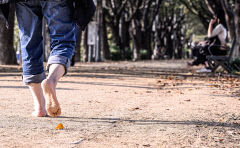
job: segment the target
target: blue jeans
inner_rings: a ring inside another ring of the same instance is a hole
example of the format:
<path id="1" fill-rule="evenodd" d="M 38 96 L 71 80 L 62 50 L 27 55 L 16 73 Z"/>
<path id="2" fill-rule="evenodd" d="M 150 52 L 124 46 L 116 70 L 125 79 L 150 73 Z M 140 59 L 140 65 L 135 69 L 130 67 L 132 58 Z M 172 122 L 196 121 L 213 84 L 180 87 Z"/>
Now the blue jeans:
<path id="1" fill-rule="evenodd" d="M 50 41 L 50 45 L 51 51 L 49 59 L 48 58 L 47 70 L 51 64 L 62 64 L 65 68 L 65 75 L 70 65 L 70 59 L 72 58 L 75 48 L 77 39 L 77 35 L 78 31 L 76 24 L 73 22 L 72 17 L 71 5 L 69 3 L 70 0 L 63 0 L 41 1 L 42 0 L 31 1 L 31 0 L 27 2 L 20 2 L 16 3 L 16 10 L 17 18 L 19 26 L 19 31 L 21 44 L 22 54 L 23 77 L 23 81 L 25 84 L 34 83 L 41 83 L 45 79 L 45 75 L 42 56 L 43 56 L 43 48 L 42 25 L 42 21 L 43 17 L 45 18 L 49 27 Z"/>

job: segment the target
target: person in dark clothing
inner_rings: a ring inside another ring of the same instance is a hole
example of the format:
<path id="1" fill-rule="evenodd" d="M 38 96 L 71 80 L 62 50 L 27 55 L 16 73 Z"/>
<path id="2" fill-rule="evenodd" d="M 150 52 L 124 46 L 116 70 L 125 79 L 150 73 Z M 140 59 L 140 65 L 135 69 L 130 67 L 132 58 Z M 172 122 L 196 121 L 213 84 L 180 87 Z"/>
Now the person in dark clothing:
<path id="1" fill-rule="evenodd" d="M 208 48 L 211 47 L 210 50 L 213 55 L 226 55 L 227 53 L 226 49 L 227 31 L 225 26 L 224 23 L 220 23 L 220 19 L 217 18 L 219 17 L 214 16 L 214 18 L 210 21 L 208 31 L 208 36 L 204 41 L 200 42 L 193 48 L 193 52 L 195 53 L 196 58 L 193 62 L 189 62 L 188 65 L 191 66 L 202 64 L 206 65 L 206 67 L 198 72 L 211 72 L 211 70 L 209 70 L 207 65 L 206 64 L 207 59 L 206 58 L 207 55 L 210 55 Z M 216 27 L 213 29 L 214 24 Z"/>
<path id="2" fill-rule="evenodd" d="M 74 52 L 77 40 L 78 26 L 83 30 L 91 18 L 85 18 L 84 13 L 87 16 L 92 17 L 95 7 L 93 2 L 88 5 L 79 5 L 80 0 L 75 2 L 72 0 L 43 0 L 45 1 L 37 0 L 16 0 L 16 12 L 19 28 L 20 39 L 22 51 L 23 81 L 29 88 L 32 94 L 35 106 L 34 116 L 41 117 L 48 115 L 55 117 L 61 115 L 61 109 L 56 94 L 56 87 L 60 78 L 66 74 L 70 64 L 70 62 Z M 50 72 L 46 78 L 42 58 L 43 52 L 42 21 L 44 17 L 49 27 L 51 53 L 47 63 L 47 70 Z M 9 0 L 1 0 L 0 4 L 8 4 Z M 7 12 L 3 15 L 7 18 Z M 84 1 L 88 4 L 90 0 Z M 45 98 L 47 106 L 45 108 Z M 78 14 L 81 16 L 79 21 Z M 86 9 L 90 9 L 88 13 Z"/>
<path id="3" fill-rule="evenodd" d="M 46 116 L 45 105 L 45 99 L 47 99 L 47 111 L 50 116 L 59 116 L 61 113 L 61 109 L 58 101 L 56 95 L 56 91 L 55 91 L 58 80 L 66 73 L 70 65 L 70 60 L 72 57 L 76 44 L 77 32 L 78 30 L 76 24 L 72 21 L 71 16 L 72 18 L 71 4 L 68 0 L 57 1 L 57 0 L 49 2 L 50 1 L 36 1 L 32 0 L 27 2 L 16 2 L 16 13 L 19 26 L 20 42 L 21 42 L 22 54 L 23 79 L 24 83 L 29 86 L 35 103 L 35 112 L 32 114 L 35 116 Z M 49 70 L 49 74 L 47 79 L 45 75 L 42 57 L 43 51 L 42 24 L 42 20 L 44 16 L 48 24 L 49 28 L 49 32 L 51 40 L 51 51 L 49 59 L 48 58 L 47 69 Z"/>

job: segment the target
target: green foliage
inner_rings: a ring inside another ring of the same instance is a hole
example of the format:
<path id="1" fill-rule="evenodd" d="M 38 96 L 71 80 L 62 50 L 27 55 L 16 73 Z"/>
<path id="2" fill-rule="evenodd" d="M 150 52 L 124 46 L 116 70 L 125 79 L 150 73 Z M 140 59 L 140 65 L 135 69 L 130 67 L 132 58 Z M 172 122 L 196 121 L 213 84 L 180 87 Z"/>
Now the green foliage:
<path id="1" fill-rule="evenodd" d="M 129 48 L 125 48 L 125 52 L 126 52 L 125 58 L 128 60 L 131 60 L 132 58 L 133 53 L 131 49 Z"/>
<path id="2" fill-rule="evenodd" d="M 120 50 L 119 46 L 115 45 L 117 44 L 111 43 L 110 45 L 111 59 L 112 60 L 116 61 L 121 60 Z"/>
<path id="3" fill-rule="evenodd" d="M 111 60 L 115 61 L 119 61 L 123 59 L 121 59 L 121 54 L 119 46 L 115 45 L 117 44 L 111 43 L 110 45 L 111 59 Z M 131 60 L 132 58 L 132 50 L 129 48 L 125 48 L 125 56 L 124 56 L 126 60 Z"/>
<path id="4" fill-rule="evenodd" d="M 206 35 L 207 33 L 207 31 L 197 16 L 193 15 L 188 12 L 187 15 L 185 25 L 187 26 L 187 30 L 186 34 L 188 37 L 192 35 Z"/>
<path id="5" fill-rule="evenodd" d="M 19 31 L 18 27 L 18 23 L 16 18 L 15 16 L 14 29 L 14 50 L 16 51 L 20 43 Z"/>
<path id="6" fill-rule="evenodd" d="M 147 49 L 143 49 L 141 50 L 140 51 L 140 56 L 142 60 L 148 59 L 147 54 Z"/>
<path id="7" fill-rule="evenodd" d="M 233 68 L 234 74 L 236 72 L 240 72 L 240 58 L 237 58 L 233 60 L 230 65 L 231 65 L 232 70 Z"/>

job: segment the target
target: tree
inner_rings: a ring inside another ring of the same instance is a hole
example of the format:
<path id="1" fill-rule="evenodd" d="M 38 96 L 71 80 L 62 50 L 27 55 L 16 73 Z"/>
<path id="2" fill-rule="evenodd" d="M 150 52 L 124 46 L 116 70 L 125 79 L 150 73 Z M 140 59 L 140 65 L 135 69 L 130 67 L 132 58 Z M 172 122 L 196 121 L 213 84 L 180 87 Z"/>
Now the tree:
<path id="1" fill-rule="evenodd" d="M 111 30 L 113 34 L 114 41 L 116 44 L 120 49 L 120 54 L 122 59 L 124 59 L 125 51 L 125 46 L 122 40 L 123 37 L 122 37 L 120 33 L 122 31 L 118 30 L 121 28 L 119 26 L 121 18 L 123 15 L 124 10 L 126 5 L 127 5 L 128 0 L 111 0 L 110 2 L 106 0 L 104 0 L 103 2 L 103 6 L 105 10 L 106 9 L 105 13 L 106 15 L 107 25 L 110 26 Z"/>
<path id="2" fill-rule="evenodd" d="M 110 60 L 110 51 L 108 41 L 107 32 L 106 17 L 105 18 L 106 14 L 106 9 L 103 9 L 102 12 L 102 26 L 100 26 L 101 41 L 102 57 L 103 60 Z"/>
<path id="3" fill-rule="evenodd" d="M 180 0 L 181 3 L 186 6 L 186 7 L 189 11 L 191 13 L 197 16 L 198 16 L 199 19 L 206 29 L 207 30 L 209 22 L 207 21 L 212 17 L 212 13 L 209 10 L 206 4 L 206 1 L 200 0 Z"/>
<path id="4" fill-rule="evenodd" d="M 43 35 L 43 61 L 46 62 L 47 62 L 50 55 L 51 50 L 50 45 L 50 38 L 48 25 L 46 19 L 43 19 L 43 25 L 42 29 Z"/>
<path id="5" fill-rule="evenodd" d="M 153 23 L 159 11 L 159 10 L 162 0 L 150 0 L 148 1 L 137 1 L 140 3 L 132 2 L 131 5 L 131 9 L 129 9 L 136 13 L 133 15 L 133 18 L 131 23 L 132 25 L 130 31 L 131 29 L 131 34 L 133 42 L 133 60 L 135 61 L 140 59 L 140 50 L 145 49 L 147 50 L 147 58 L 150 59 L 152 54 L 152 45 L 151 47 L 152 41 L 152 29 Z M 135 3 L 135 7 L 134 5 Z"/>
<path id="6" fill-rule="evenodd" d="M 185 45 L 187 39 L 186 30 L 187 29 L 186 24 L 186 15 L 184 12 L 185 8 L 180 5 L 178 1 L 172 2 L 174 1 L 164 1 L 158 14 L 154 22 L 154 38 L 155 40 L 154 53 L 152 57 L 153 59 L 164 58 L 176 58 L 176 59 L 185 57 L 184 56 L 184 43 Z"/>
<path id="7" fill-rule="evenodd" d="M 234 47 L 234 52 L 233 57 L 240 57 L 240 7 L 239 9 L 240 1 L 238 0 L 228 0 L 230 1 L 224 0 L 220 0 L 222 8 L 225 13 L 225 17 L 226 21 L 229 31 L 229 35 L 231 38 L 235 37 L 236 39 L 236 43 Z"/>
<path id="8" fill-rule="evenodd" d="M 14 15 L 15 17 L 14 8 L 14 4 L 11 4 L 10 6 L 10 10 L 11 10 L 9 15 L 8 24 L 8 28 L 6 28 L 6 26 L 5 21 L 1 20 L 0 21 L 0 64 L 15 64 L 17 63 L 15 50 L 14 49 L 13 45 L 14 27 Z"/>

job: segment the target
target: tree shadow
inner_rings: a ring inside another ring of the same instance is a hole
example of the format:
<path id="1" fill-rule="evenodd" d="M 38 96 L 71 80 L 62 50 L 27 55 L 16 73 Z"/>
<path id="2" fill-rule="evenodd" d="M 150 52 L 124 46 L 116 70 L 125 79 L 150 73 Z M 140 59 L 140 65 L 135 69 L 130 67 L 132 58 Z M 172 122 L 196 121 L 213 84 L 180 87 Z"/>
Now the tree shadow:
<path id="1" fill-rule="evenodd" d="M 88 118 L 72 117 L 68 117 L 62 116 L 57 118 L 68 119 L 65 121 L 76 122 L 96 122 L 113 124 L 118 123 L 125 122 L 130 123 L 136 125 L 190 125 L 201 126 L 220 127 L 228 127 L 238 129 L 240 129 L 240 128 L 239 124 L 223 122 L 205 121 L 194 120 L 184 121 L 176 121 L 158 120 L 138 120 L 130 119 L 112 118 Z"/>
<path id="2" fill-rule="evenodd" d="M 170 76 L 176 77 L 180 77 L 182 79 L 194 78 L 199 79 L 203 78 L 204 79 L 208 77 L 214 77 L 219 76 L 219 74 L 209 73 L 201 74 L 192 72 L 194 70 L 187 67 L 186 66 L 186 62 L 180 60 L 178 61 L 169 60 L 171 61 L 153 61 L 155 62 L 150 61 L 134 62 L 129 61 L 129 62 L 97 63 L 85 64 L 87 63 L 82 63 L 69 69 L 67 77 L 86 77 L 91 78 L 116 79 L 120 79 L 126 77 L 147 78 L 151 78 L 155 77 L 160 78 L 166 78 Z M 20 76 L 22 75 L 21 70 L 17 67 L 3 67 L 5 68 L 0 68 L 0 77 L 11 76 Z M 178 66 L 175 65 L 178 64 Z M 235 76 L 238 77 L 240 76 Z"/>
<path id="3" fill-rule="evenodd" d="M 139 84 L 139 86 L 135 85 L 131 85 L 119 84 L 114 83 L 100 82 L 84 82 L 68 81 L 61 81 L 58 83 L 64 83 L 62 84 L 67 83 L 77 84 L 88 85 L 103 86 L 111 86 L 116 87 L 131 88 L 137 88 L 146 89 L 150 89 L 154 90 L 155 89 L 159 89 L 156 87 L 140 86 Z"/>
<path id="4" fill-rule="evenodd" d="M 0 82 L 22 82 L 22 80 L 0 80 Z"/>
<path id="5" fill-rule="evenodd" d="M 176 69 L 170 70 L 167 68 L 160 68 L 142 67 L 138 67 L 130 69 L 122 68 L 115 68 L 113 67 L 106 69 L 99 68 L 97 67 L 89 69 L 82 69 L 79 67 L 78 69 L 70 70 L 68 76 L 71 77 L 85 77 L 108 78 L 113 78 L 118 79 L 124 77 L 130 77 L 149 78 L 158 77 L 162 78 L 166 78 L 170 76 L 179 77 L 183 78 L 181 79 L 194 78 L 199 78 L 214 77 L 217 75 L 215 74 L 196 74 L 194 73 L 188 74 L 192 71 L 190 70 Z M 113 75 L 108 75 L 110 74 L 115 74 Z M 80 74 L 78 75 L 75 74 Z"/>
<path id="6" fill-rule="evenodd" d="M 9 76 L 13 77 L 16 76 L 14 77 L 22 76 L 22 74 L 17 72 L 15 73 L 9 73 L 11 74 L 7 73 L 0 73 L 0 77 L 9 77 Z"/>
<path id="7" fill-rule="evenodd" d="M 163 87 L 156 85 L 149 86 L 135 85 L 131 85 L 121 84 L 105 82 L 88 82 L 72 81 L 61 81 L 58 83 L 69 84 L 67 83 L 74 84 L 86 85 L 103 86 L 109 86 L 125 88 L 134 88 L 143 89 L 160 90 L 158 89 L 170 90 L 187 89 L 192 89 L 199 88 L 197 89 L 204 88 L 205 88 L 209 86 L 210 85 L 205 84 L 201 84 L 200 86 L 200 82 L 198 87 L 192 85 L 192 86 L 190 85 L 191 83 L 188 84 L 190 86 L 182 86 L 187 84 L 185 83 L 182 83 L 177 85 L 173 87 L 169 87 L 165 86 Z"/>
<path id="8" fill-rule="evenodd" d="M 0 88 L 13 89 L 30 89 L 26 86 L 0 86 Z M 61 88 L 56 88 L 56 90 L 78 90 L 80 89 L 69 88 L 65 88 L 59 87 Z"/>

